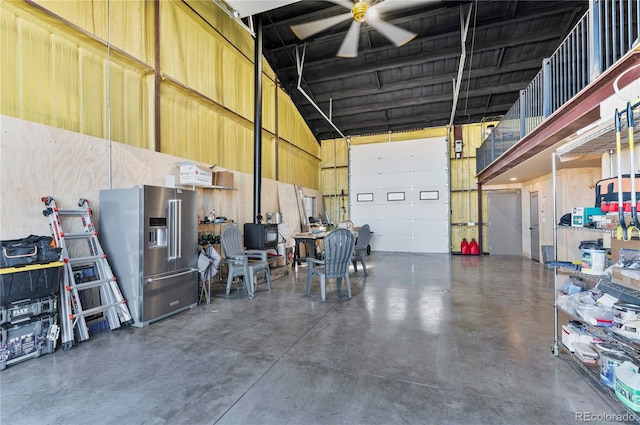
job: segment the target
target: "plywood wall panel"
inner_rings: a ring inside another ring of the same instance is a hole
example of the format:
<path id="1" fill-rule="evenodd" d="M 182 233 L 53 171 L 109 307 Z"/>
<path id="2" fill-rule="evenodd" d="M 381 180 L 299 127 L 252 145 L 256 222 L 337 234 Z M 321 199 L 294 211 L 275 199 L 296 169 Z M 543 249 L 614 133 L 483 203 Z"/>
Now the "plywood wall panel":
<path id="1" fill-rule="evenodd" d="M 0 141 L 0 183 L 3 189 L 0 198 L 0 239 L 11 239 L 23 237 L 29 234 L 49 234 L 48 221 L 42 215 L 43 205 L 40 200 L 42 196 L 53 196 L 60 207 L 67 208 L 75 207 L 78 198 L 88 198 L 94 211 L 99 212 L 99 190 L 109 188 L 108 160 L 109 156 L 108 141 L 3 115 L 0 119 L 2 134 Z M 179 169 L 177 164 L 185 158 L 150 151 L 116 142 L 111 142 L 111 188 L 125 188 L 143 184 L 165 186 L 165 176 L 172 176 L 179 184 Z M 241 227 L 246 222 L 253 222 L 253 175 L 233 171 L 235 189 L 229 190 L 198 188 L 198 214 L 202 217 L 215 207 L 217 216 L 224 216 L 235 221 Z M 264 212 L 281 212 L 294 198 L 293 185 L 264 178 L 262 182 L 262 206 Z M 305 188 L 306 193 L 318 197 L 320 192 Z M 289 221 L 295 216 L 287 210 L 283 215 L 289 215 Z M 294 228 L 299 232 L 299 222 Z M 281 192 L 288 194 L 282 199 Z"/>
<path id="2" fill-rule="evenodd" d="M 2 133 L 0 139 L 0 184 L 2 188 L 2 194 L 0 198 L 0 239 L 11 239 L 24 237 L 30 234 L 49 235 L 48 223 L 42 215 L 44 206 L 40 200 L 42 196 L 46 196 L 54 193 L 54 179 L 52 174 L 54 145 L 48 128 L 30 126 L 29 122 L 0 116 L 0 126 Z M 29 149 L 30 144 L 37 144 L 38 150 Z"/>
<path id="3" fill-rule="evenodd" d="M 267 222 L 266 221 L 266 214 L 273 212 L 279 212 L 278 184 L 275 180 L 268 180 L 264 179 L 262 183 L 261 190 L 261 211 L 263 218 L 263 223 Z"/>

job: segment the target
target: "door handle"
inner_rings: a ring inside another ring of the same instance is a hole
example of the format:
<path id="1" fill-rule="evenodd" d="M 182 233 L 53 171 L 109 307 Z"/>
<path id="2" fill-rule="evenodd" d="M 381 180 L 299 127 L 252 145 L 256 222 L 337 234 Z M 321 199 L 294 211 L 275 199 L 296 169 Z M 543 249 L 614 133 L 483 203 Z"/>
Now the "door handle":
<path id="1" fill-rule="evenodd" d="M 177 200 L 169 200 L 169 234 L 170 232 L 169 241 L 169 260 L 173 260 L 181 258 L 181 200 Z"/>

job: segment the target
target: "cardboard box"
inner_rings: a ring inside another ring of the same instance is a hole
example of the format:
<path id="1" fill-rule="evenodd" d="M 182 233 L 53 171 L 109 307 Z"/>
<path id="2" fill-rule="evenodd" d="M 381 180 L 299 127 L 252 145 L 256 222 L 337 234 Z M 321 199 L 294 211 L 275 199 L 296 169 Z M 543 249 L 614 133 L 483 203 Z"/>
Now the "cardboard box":
<path id="1" fill-rule="evenodd" d="M 575 350 L 574 343 L 583 343 L 588 344 L 593 341 L 593 337 L 586 333 L 570 325 L 562 325 L 562 342 L 572 353 Z"/>
<path id="2" fill-rule="evenodd" d="M 275 257 L 270 257 L 268 261 L 271 269 L 285 266 L 286 264 L 286 260 L 284 256 L 279 256 Z"/>
<path id="3" fill-rule="evenodd" d="M 601 221 L 601 216 L 607 216 L 599 207 L 573 207 L 571 215 L 571 227 L 579 227 L 590 226 L 597 222 Z"/>
<path id="4" fill-rule="evenodd" d="M 626 269 L 618 267 L 612 267 L 612 280 L 613 282 L 635 290 L 640 290 L 640 269 Z"/>
<path id="5" fill-rule="evenodd" d="M 213 172 L 213 185 L 216 186 L 228 188 L 234 188 L 234 173 L 227 171 Z"/>
<path id="6" fill-rule="evenodd" d="M 199 167 L 196 164 L 186 163 L 180 166 L 180 184 L 193 184 L 197 186 L 212 186 L 212 172 Z"/>
<path id="7" fill-rule="evenodd" d="M 571 226 L 574 227 L 583 227 L 584 225 L 584 208 L 580 207 L 574 207 L 573 209 L 572 207 L 571 218 Z"/>
<path id="8" fill-rule="evenodd" d="M 611 258 L 613 265 L 617 262 L 619 258 L 620 249 L 640 250 L 640 240 L 628 240 L 630 241 L 619 240 L 613 236 L 611 239 Z"/>

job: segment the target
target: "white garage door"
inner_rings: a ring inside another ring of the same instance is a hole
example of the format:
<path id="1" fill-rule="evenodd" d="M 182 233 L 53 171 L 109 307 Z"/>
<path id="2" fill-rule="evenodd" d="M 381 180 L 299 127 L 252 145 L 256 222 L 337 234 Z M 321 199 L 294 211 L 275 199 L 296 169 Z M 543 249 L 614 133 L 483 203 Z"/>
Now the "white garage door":
<path id="1" fill-rule="evenodd" d="M 350 153 L 350 216 L 355 225 L 369 224 L 373 233 L 371 248 L 377 251 L 441 253 L 450 252 L 449 231 L 449 207 L 447 142 L 445 137 L 386 143 L 352 146 Z"/>

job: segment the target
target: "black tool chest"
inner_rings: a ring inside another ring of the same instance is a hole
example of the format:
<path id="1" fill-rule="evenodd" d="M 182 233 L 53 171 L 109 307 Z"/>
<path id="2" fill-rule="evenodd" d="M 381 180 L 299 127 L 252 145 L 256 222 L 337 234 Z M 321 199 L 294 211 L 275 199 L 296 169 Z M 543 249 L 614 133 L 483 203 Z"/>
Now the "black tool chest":
<path id="1" fill-rule="evenodd" d="M 34 245 L 33 249 L 26 248 L 14 249 L 6 243 L 11 241 L 0 242 L 2 261 L 0 271 L 0 370 L 4 370 L 7 366 L 55 351 L 58 337 L 58 296 L 63 262 L 33 257 L 41 253 L 42 248 Z M 20 258 L 25 258 L 22 265 Z M 43 264 L 42 261 L 51 261 Z"/>

